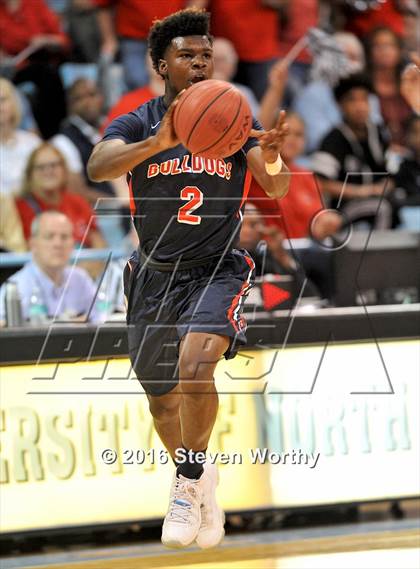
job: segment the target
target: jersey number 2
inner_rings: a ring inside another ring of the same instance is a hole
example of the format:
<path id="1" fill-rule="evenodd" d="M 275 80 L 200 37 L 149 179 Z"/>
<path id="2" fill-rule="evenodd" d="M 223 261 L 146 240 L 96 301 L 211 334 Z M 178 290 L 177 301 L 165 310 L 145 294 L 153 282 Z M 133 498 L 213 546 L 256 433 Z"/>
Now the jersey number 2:
<path id="1" fill-rule="evenodd" d="M 201 216 L 193 215 L 192 212 L 198 208 L 203 204 L 203 194 L 199 188 L 195 186 L 185 186 L 180 193 L 180 197 L 183 201 L 188 200 L 188 203 L 179 208 L 177 218 L 179 223 L 184 223 L 189 224 L 196 225 L 201 223 Z"/>

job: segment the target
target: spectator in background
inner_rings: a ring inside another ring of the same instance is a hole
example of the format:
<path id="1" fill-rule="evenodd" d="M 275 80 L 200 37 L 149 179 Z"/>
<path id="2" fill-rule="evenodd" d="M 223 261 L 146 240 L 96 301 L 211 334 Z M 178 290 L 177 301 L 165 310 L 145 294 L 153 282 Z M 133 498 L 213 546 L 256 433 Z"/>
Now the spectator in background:
<path id="1" fill-rule="evenodd" d="M 72 222 L 63 214 L 55 211 L 49 211 L 40 214 L 32 221 L 29 243 L 33 258 L 23 268 L 9 278 L 9 282 L 16 283 L 21 301 L 23 319 L 30 319 L 34 316 L 40 320 L 45 319 L 78 320 L 95 322 L 97 318 L 96 310 L 92 308 L 96 293 L 96 287 L 86 272 L 81 268 L 69 266 L 69 262 L 74 246 Z M 0 288 L 0 320 L 4 322 L 5 318 L 5 284 Z M 33 306 L 33 296 L 37 297 L 37 305 Z M 36 314 L 31 313 L 35 308 Z"/>
<path id="2" fill-rule="evenodd" d="M 239 246 L 244 248 L 249 251 L 255 263 L 255 273 L 256 277 L 261 277 L 268 274 L 281 275 L 289 275 L 294 277 L 295 285 L 295 297 L 303 290 L 303 296 L 319 296 L 318 290 L 309 280 L 304 288 L 305 275 L 297 260 L 293 258 L 284 246 L 284 236 L 278 228 L 265 224 L 265 219 L 259 210 L 254 204 L 247 202 L 245 208 L 239 241 Z"/>
<path id="3" fill-rule="evenodd" d="M 97 18 L 95 0 L 66 0 L 67 6 L 64 15 L 67 25 L 66 29 L 72 44 L 72 61 L 84 63 L 97 62 L 99 57 L 100 47 L 100 33 Z"/>
<path id="4" fill-rule="evenodd" d="M 281 58 L 284 58 L 298 41 L 302 37 L 306 34 L 309 28 L 317 26 L 319 18 L 319 0 L 299 0 L 299 2 L 288 0 L 282 2 L 280 32 L 279 36 L 280 48 L 279 54 Z M 299 91 L 308 81 L 312 58 L 308 50 L 304 49 L 289 67 L 288 87 L 294 97 Z"/>
<path id="5" fill-rule="evenodd" d="M 297 268 L 296 262 L 285 249 L 283 244 L 284 236 L 281 231 L 273 227 L 265 225 L 265 218 L 254 204 L 247 202 L 245 208 L 239 241 L 239 246 L 244 248 L 249 251 L 256 265 L 255 276 L 262 276 L 265 274 L 290 274 L 295 272 Z M 260 245 L 263 240 L 264 246 Z"/>
<path id="6" fill-rule="evenodd" d="M 56 210 L 66 215 L 72 221 L 75 242 L 86 247 L 101 248 L 105 247 L 105 243 L 97 227 L 93 211 L 87 201 L 82 196 L 67 191 L 68 171 L 63 155 L 52 145 L 44 143 L 32 153 L 27 164 L 24 178 L 22 195 L 16 201 L 22 222 L 25 238 L 29 240 L 31 224 L 34 218 L 43 211 Z"/>
<path id="7" fill-rule="evenodd" d="M 238 70 L 235 81 L 251 88 L 259 101 L 266 90 L 268 73 L 271 67 L 279 56 L 278 15 L 277 10 L 266 6 L 259 0 L 237 0 L 233 1 L 219 0 L 210 0 L 200 3 L 211 12 L 211 32 L 216 37 L 223 37 L 231 41 L 239 57 Z"/>
<path id="8" fill-rule="evenodd" d="M 28 47 L 29 52 L 14 74 L 13 82 L 18 85 L 30 83 L 35 92 L 30 95 L 34 115 L 43 137 L 48 138 L 57 132 L 59 124 L 66 114 L 64 90 L 59 76 L 57 67 L 69 46 L 68 38 L 61 30 L 58 18 L 48 7 L 43 0 L 37 0 L 36 6 L 31 2 L 20 0 L 3 0 L 0 4 L 0 20 L 2 24 L 0 39 L 0 51 L 7 56 L 16 56 Z"/>
<path id="9" fill-rule="evenodd" d="M 268 200 L 266 195 L 256 184 L 252 187 L 250 198 L 266 216 L 266 220 L 269 225 L 275 225 L 288 239 L 314 237 L 317 241 L 321 241 L 337 232 L 341 226 L 341 216 L 337 213 L 328 210 L 323 212 L 319 217 L 315 214 L 325 209 L 320 192 L 316 185 L 313 173 L 296 165 L 295 160 L 302 154 L 305 144 L 305 128 L 301 117 L 295 113 L 287 114 L 287 121 L 289 128 L 282 153 L 282 157 L 291 172 L 289 191 L 281 200 L 276 199 Z"/>
<path id="10" fill-rule="evenodd" d="M 19 213 L 16 207 L 15 202 L 12 196 L 0 194 L 0 250 L 8 252 L 22 252 L 26 250 L 26 242 L 23 234 L 23 230 Z"/>
<path id="11" fill-rule="evenodd" d="M 101 213 L 97 220 L 100 228 L 109 246 L 116 248 L 129 228 L 127 223 L 123 226 L 123 222 L 129 220 L 129 211 L 122 209 L 121 205 L 128 200 L 128 189 L 125 180 L 121 180 L 122 189 L 113 182 L 92 182 L 87 175 L 87 164 L 94 147 L 101 139 L 99 128 L 102 121 L 103 97 L 95 83 L 87 78 L 79 78 L 68 89 L 68 97 L 69 116 L 62 124 L 59 132 L 50 142 L 62 152 L 66 160 L 71 176 L 71 190 L 81 194 L 87 200 Z M 122 204 L 116 200 L 115 186 L 122 194 Z"/>
<path id="12" fill-rule="evenodd" d="M 257 116 L 259 111 L 259 105 L 252 90 L 246 86 L 233 81 L 237 70 L 238 61 L 238 57 L 232 42 L 224 38 L 215 38 L 213 42 L 213 60 L 214 64 L 213 79 L 231 82 L 240 90 L 241 90 L 246 97 L 250 105 L 253 116 Z"/>
<path id="13" fill-rule="evenodd" d="M 318 176 L 322 190 L 330 199 L 332 208 L 340 207 L 340 210 L 350 222 L 365 220 L 376 229 L 388 229 L 394 224 L 392 208 L 387 198 L 394 184 L 388 178 L 385 164 L 386 138 L 381 128 L 369 122 L 369 93 L 371 89 L 369 81 L 362 75 L 353 75 L 340 81 L 333 91 L 342 113 L 343 122 L 332 130 L 322 141 L 319 151 L 313 155 L 313 167 Z"/>
<path id="14" fill-rule="evenodd" d="M 142 105 L 151 99 L 160 96 L 164 94 L 164 89 L 165 85 L 163 80 L 153 67 L 152 61 L 149 54 L 146 55 L 146 64 L 148 69 L 149 79 L 148 84 L 133 90 L 123 95 L 109 111 L 106 118 L 101 127 L 102 133 L 110 123 L 118 116 L 128 113 Z"/>
<path id="15" fill-rule="evenodd" d="M 107 57 L 113 60 L 119 48 L 124 74 L 125 82 L 128 90 L 132 90 L 147 84 L 149 80 L 146 64 L 147 44 L 147 38 L 153 19 L 160 19 L 174 12 L 193 4 L 193 2 L 184 0 L 158 0 L 160 2 L 139 0 L 94 0 L 99 9 L 98 14 L 98 22 L 102 40 L 101 53 Z"/>
<path id="16" fill-rule="evenodd" d="M 412 115 L 405 124 L 406 139 L 409 152 L 401 164 L 395 178 L 396 191 L 395 192 L 399 207 L 403 208 L 401 211 L 401 216 L 405 222 L 405 227 L 418 231 L 420 227 L 420 217 L 419 213 L 420 209 L 420 115 Z M 416 208 L 414 212 L 413 206 Z"/>
<path id="17" fill-rule="evenodd" d="M 64 48 L 68 47 L 68 39 L 60 28 L 59 19 L 43 0 L 37 0 L 36 9 L 33 3 L 20 0 L 3 0 L 0 5 L 0 19 L 2 22 L 2 32 L 0 40 L 0 45 L 3 52 L 10 56 L 16 55 L 29 46 L 40 49 L 46 48 L 51 46 L 55 47 Z"/>
<path id="18" fill-rule="evenodd" d="M 25 167 L 29 157 L 33 150 L 41 143 L 41 139 L 34 133 L 25 131 L 17 128 L 21 121 L 21 108 L 17 91 L 12 84 L 6 79 L 0 77 L 0 193 L 9 195 L 18 194 L 21 189 Z"/>
<path id="19" fill-rule="evenodd" d="M 391 134 L 391 143 L 398 152 L 404 153 L 401 147 L 405 147 L 403 124 L 412 112 L 400 92 L 400 77 L 403 65 L 401 38 L 389 28 L 382 27 L 373 31 L 368 39 L 368 66 L 373 87 L 379 98 L 383 119 Z"/>
<path id="20" fill-rule="evenodd" d="M 339 106 L 335 100 L 332 86 L 325 80 L 316 80 L 308 83 L 299 93 L 293 103 L 293 108 L 303 119 L 306 132 L 306 152 L 310 153 L 316 150 L 324 136 L 335 126 L 341 122 L 342 118 Z M 365 56 L 363 46 L 356 36 L 347 32 L 339 32 L 334 34 L 334 38 L 347 57 L 349 64 L 349 74 L 362 72 L 365 67 Z M 378 99 L 373 93 L 369 95 L 370 112 L 370 120 L 376 124 L 383 122 Z"/>
<path id="21" fill-rule="evenodd" d="M 63 154 L 70 172 L 77 179 L 72 181 L 72 189 L 83 195 L 91 204 L 95 204 L 98 198 L 105 197 L 111 197 L 115 195 L 110 182 L 91 182 L 88 177 L 86 168 L 87 162 L 94 147 L 101 139 L 99 128 L 102 117 L 103 97 L 95 83 L 87 78 L 79 78 L 67 89 L 67 96 L 69 115 L 62 123 L 58 134 L 53 137 L 50 142 Z"/>
<path id="22" fill-rule="evenodd" d="M 92 63 L 98 61 L 100 48 L 100 35 L 97 18 L 95 0 L 46 0 L 49 7 L 59 18 L 63 29 L 70 39 L 71 45 L 71 50 L 69 58 L 72 62 L 85 63 Z"/>
<path id="23" fill-rule="evenodd" d="M 312 172 L 297 166 L 295 161 L 303 151 L 305 144 L 305 131 L 302 119 L 295 112 L 287 115 L 289 130 L 282 152 L 282 157 L 291 172 L 289 190 L 287 194 L 281 200 L 270 199 L 253 179 L 249 195 L 249 200 L 258 207 L 263 215 L 266 225 L 273 234 L 279 234 L 285 239 L 312 238 L 316 241 L 309 242 L 308 246 L 298 251 L 297 256 L 306 276 L 313 284 L 306 290 L 305 295 L 316 296 L 312 289 L 315 285 L 322 297 L 332 300 L 334 288 L 331 250 L 318 243 L 323 241 L 328 237 L 333 237 L 341 229 L 342 223 L 341 217 L 338 213 L 325 209 L 320 190 L 317 186 Z M 304 283 L 301 273 L 297 282 Z"/>
<path id="24" fill-rule="evenodd" d="M 404 54 L 418 51 L 419 45 L 419 28 L 420 8 L 420 4 L 415 0 L 410 0 L 406 3 L 406 7 L 403 9 L 404 29 L 403 36 Z"/>

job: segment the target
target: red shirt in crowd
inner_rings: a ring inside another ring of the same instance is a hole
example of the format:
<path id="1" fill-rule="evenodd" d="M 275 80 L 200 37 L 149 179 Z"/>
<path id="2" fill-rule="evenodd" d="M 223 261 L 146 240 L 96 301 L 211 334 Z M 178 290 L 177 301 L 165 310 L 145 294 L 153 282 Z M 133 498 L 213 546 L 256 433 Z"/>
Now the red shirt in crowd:
<path id="1" fill-rule="evenodd" d="M 144 86 L 124 94 L 110 110 L 107 115 L 102 125 L 101 130 L 104 131 L 109 124 L 117 117 L 130 112 L 157 96 L 148 86 Z"/>
<path id="2" fill-rule="evenodd" d="M 287 12 L 288 16 L 286 25 L 281 25 L 280 38 L 280 56 L 284 57 L 298 41 L 302 37 L 306 34 L 309 28 L 318 26 L 319 16 L 318 0 L 300 0 L 293 2 L 289 2 L 287 6 Z M 304 49 L 295 60 L 304 63 L 311 63 L 312 57 L 307 49 Z"/>
<path id="3" fill-rule="evenodd" d="M 20 197 L 16 199 L 16 203 L 22 222 L 25 239 L 28 240 L 30 236 L 31 224 L 36 215 L 42 212 L 50 210 L 58 211 L 66 215 L 72 221 L 74 228 L 74 238 L 77 243 L 82 243 L 87 247 L 91 247 L 91 240 L 89 234 L 90 230 L 98 230 L 94 216 L 95 215 L 90 205 L 81 195 L 65 191 L 62 194 L 62 198 L 60 204 L 51 205 L 46 203 L 39 198 L 31 194 L 31 199 L 35 204 L 31 204 L 25 197 Z M 85 240 L 84 237 L 89 227 L 89 231 Z"/>
<path id="4" fill-rule="evenodd" d="M 0 2 L 0 20 L 1 24 L 0 43 L 0 51 L 3 51 L 9 55 L 15 55 L 19 53 L 29 45 L 33 37 L 40 35 L 59 35 L 62 39 L 63 46 L 68 45 L 68 39 L 61 29 L 59 20 L 55 13 L 49 9 L 43 0 L 37 0 L 33 2 L 26 0 L 21 0 L 19 7 L 16 11 L 12 11 L 8 10 L 3 2 Z"/>
<path id="5" fill-rule="evenodd" d="M 261 187 L 253 180 L 249 196 L 250 201 L 254 203 L 264 215 L 264 220 L 267 225 L 276 225 L 289 239 L 298 238 L 304 238 L 309 236 L 309 230 L 312 219 L 317 212 L 324 208 L 320 193 L 316 185 L 313 173 L 299 167 L 292 163 L 287 165 L 291 173 L 289 190 L 285 197 L 281 199 L 269 199 L 267 195 Z"/>
<path id="6" fill-rule="evenodd" d="M 382 3 L 379 3 L 374 7 L 362 12 L 355 12 L 349 20 L 346 26 L 347 30 L 358 36 L 363 38 L 376 28 L 381 26 L 385 26 L 390 28 L 401 37 L 404 33 L 404 22 L 403 15 L 398 11 L 395 0 L 386 0 Z"/>
<path id="7" fill-rule="evenodd" d="M 137 39 L 146 39 L 154 19 L 161 19 L 173 13 L 186 7 L 186 0 L 93 0 L 98 7 L 110 7 L 115 6 L 115 23 L 117 35 Z"/>
<path id="8" fill-rule="evenodd" d="M 208 9 L 211 13 L 211 33 L 216 37 L 223 37 L 230 40 L 234 44 L 240 60 L 250 62 L 257 62 L 269 60 L 279 56 L 278 19 L 277 12 L 271 8 L 263 7 L 260 0 L 211 0 Z"/>

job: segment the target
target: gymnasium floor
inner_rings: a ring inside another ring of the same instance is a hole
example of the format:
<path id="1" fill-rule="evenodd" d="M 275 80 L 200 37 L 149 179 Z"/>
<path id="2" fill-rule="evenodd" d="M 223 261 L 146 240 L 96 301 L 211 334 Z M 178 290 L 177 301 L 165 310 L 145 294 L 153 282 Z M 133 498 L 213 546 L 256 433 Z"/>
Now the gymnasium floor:
<path id="1" fill-rule="evenodd" d="M 348 569 L 364 568 L 369 569 L 420 569 L 420 535 L 418 517 L 409 519 L 374 522 L 250 533 L 226 537 L 222 545 L 214 550 L 202 551 L 195 548 L 179 551 L 166 549 L 157 543 L 55 552 L 39 555 L 0 558 L 0 568 L 5 569 L 27 568 L 46 569 L 147 569 L 157 567 L 162 569 L 176 567 L 195 569 L 325 569 L 333 568 Z"/>

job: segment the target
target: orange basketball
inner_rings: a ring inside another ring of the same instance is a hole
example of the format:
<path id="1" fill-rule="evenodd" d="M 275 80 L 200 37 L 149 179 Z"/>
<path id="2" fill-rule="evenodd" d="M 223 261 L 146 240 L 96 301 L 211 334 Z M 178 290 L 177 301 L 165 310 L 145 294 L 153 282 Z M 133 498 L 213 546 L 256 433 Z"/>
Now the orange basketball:
<path id="1" fill-rule="evenodd" d="M 209 158 L 223 158 L 231 155 L 238 151 L 245 143 L 252 127 L 252 114 L 247 100 L 243 94 L 230 83 L 218 80 L 204 80 L 193 85 L 182 94 L 174 111 L 174 126 L 176 134 L 183 145 L 191 152 Z"/>

